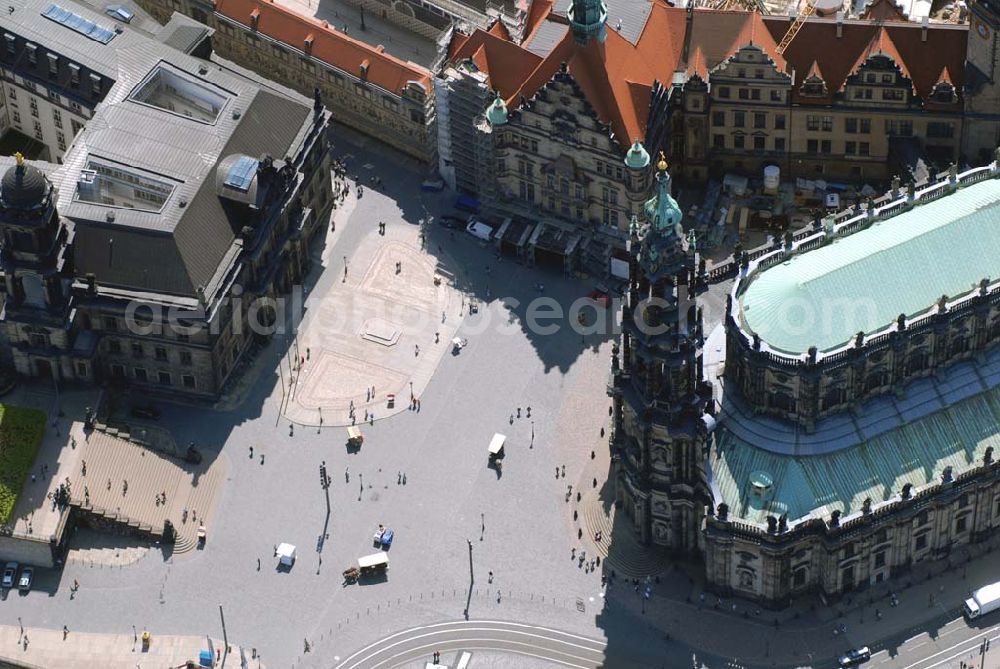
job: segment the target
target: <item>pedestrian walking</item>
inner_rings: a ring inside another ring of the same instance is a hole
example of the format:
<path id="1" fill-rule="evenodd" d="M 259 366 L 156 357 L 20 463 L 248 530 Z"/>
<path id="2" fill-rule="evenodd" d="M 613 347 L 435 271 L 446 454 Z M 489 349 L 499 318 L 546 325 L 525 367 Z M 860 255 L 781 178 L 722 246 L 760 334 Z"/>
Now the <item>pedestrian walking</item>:
<path id="1" fill-rule="evenodd" d="M 397 474 L 397 485 L 401 484 L 402 478 L 402 474 L 403 473 L 399 472 Z"/>
<path id="2" fill-rule="evenodd" d="M 366 389 L 366 402 L 371 400 L 371 395 L 370 391 Z"/>
<path id="3" fill-rule="evenodd" d="M 558 479 L 560 475 L 560 470 L 558 466 L 556 466 L 555 471 L 555 477 Z"/>
<path id="4" fill-rule="evenodd" d="M 421 400 L 418 398 L 416 401 L 416 406 L 418 413 L 421 409 Z"/>
<path id="5" fill-rule="evenodd" d="M 107 490 L 111 491 L 110 490 L 112 486 L 112 482 L 110 478 L 109 478 L 107 482 Z M 32 477 L 33 482 L 34 481 L 34 477 Z"/>
<path id="6" fill-rule="evenodd" d="M 562 465 L 561 472 L 563 478 L 565 478 L 566 474 L 565 469 L 565 465 Z"/>
<path id="7" fill-rule="evenodd" d="M 528 406 L 526 408 L 526 413 L 528 418 L 532 417 L 531 416 L 531 408 L 532 407 Z"/>
<path id="8" fill-rule="evenodd" d="M 81 472 L 84 477 L 86 476 L 87 469 L 86 462 L 85 460 L 82 460 Z"/>
<path id="9" fill-rule="evenodd" d="M 254 450 L 252 444 L 249 448 L 249 458 L 252 459 L 253 459 L 254 455 Z"/>
<path id="10" fill-rule="evenodd" d="M 261 569 L 261 560 L 258 556 L 257 561 L 257 571 L 259 572 Z"/>
<path id="11" fill-rule="evenodd" d="M 264 465 L 265 455 L 266 454 L 261 453 L 260 456 L 260 464 L 263 465 Z"/>
<path id="12" fill-rule="evenodd" d="M 521 408 L 519 407 L 517 407 L 517 418 L 521 419 Z"/>
<path id="13" fill-rule="evenodd" d="M 349 471 L 348 469 L 345 469 L 345 483 L 349 483 L 350 478 Z"/>
<path id="14" fill-rule="evenodd" d="M 69 632 L 68 628 L 65 624 L 63 627 L 63 640 L 65 641 L 67 638 Z"/>
<path id="15" fill-rule="evenodd" d="M 402 485 L 406 485 L 407 478 L 405 473 L 403 473 L 402 478 Z"/>
<path id="16" fill-rule="evenodd" d="M 489 571 L 488 576 L 488 583 L 492 583 L 494 575 L 492 571 Z"/>

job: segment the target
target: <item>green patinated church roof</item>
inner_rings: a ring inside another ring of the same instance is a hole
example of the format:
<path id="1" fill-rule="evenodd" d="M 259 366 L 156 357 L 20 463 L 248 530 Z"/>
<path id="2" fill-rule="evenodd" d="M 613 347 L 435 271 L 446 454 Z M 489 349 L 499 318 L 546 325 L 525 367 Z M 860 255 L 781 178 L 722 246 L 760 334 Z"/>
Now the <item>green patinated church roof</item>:
<path id="1" fill-rule="evenodd" d="M 911 422 L 905 422 L 894 412 L 896 427 L 848 448 L 819 455 L 799 456 L 777 453 L 753 446 L 725 427 L 718 429 L 710 460 L 714 481 L 733 518 L 764 524 L 768 515 L 780 516 L 786 512 L 791 521 L 813 513 L 826 518 L 835 509 L 846 515 L 860 510 L 867 497 L 877 504 L 899 494 L 905 484 L 911 483 L 915 490 L 929 483 L 939 481 L 946 467 L 952 466 L 954 476 L 982 463 L 987 448 L 992 446 L 1000 457 L 1000 387 L 995 387 Z M 770 478 L 774 483 L 765 497 L 755 498 L 750 481 L 762 474 Z"/>
<path id="2" fill-rule="evenodd" d="M 821 351 L 839 347 L 860 332 L 871 333 L 892 324 L 901 312 L 911 316 L 931 308 L 943 294 L 953 298 L 976 288 L 982 278 L 1000 279 L 1000 180 L 992 179 L 961 188 L 954 193 L 875 224 L 869 228 L 767 269 L 751 282 L 740 298 L 743 323 L 771 347 L 798 355 L 814 345 Z"/>

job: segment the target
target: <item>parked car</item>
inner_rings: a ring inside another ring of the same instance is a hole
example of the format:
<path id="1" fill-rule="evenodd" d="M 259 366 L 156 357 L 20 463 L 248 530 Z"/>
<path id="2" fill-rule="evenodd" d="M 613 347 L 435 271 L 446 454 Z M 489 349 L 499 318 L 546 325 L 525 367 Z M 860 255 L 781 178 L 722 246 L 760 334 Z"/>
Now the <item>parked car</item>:
<path id="1" fill-rule="evenodd" d="M 158 420 L 160 416 L 160 411 L 155 406 L 151 405 L 136 405 L 132 407 L 131 412 L 134 417 L 147 419 Z"/>
<path id="2" fill-rule="evenodd" d="M 867 647 L 861 647 L 863 648 L 852 649 L 839 658 L 839 667 L 852 667 L 868 661 L 871 657 L 871 650 Z"/>
<path id="3" fill-rule="evenodd" d="M 16 578 L 18 566 L 17 562 L 8 562 L 3 569 L 2 581 L 0 581 L 0 586 L 5 589 L 9 589 L 13 587 Z"/>
<path id="4" fill-rule="evenodd" d="M 110 4 L 105 9 L 105 13 L 115 19 L 124 23 L 130 23 L 134 17 L 134 12 L 129 8 L 119 4 Z"/>
<path id="5" fill-rule="evenodd" d="M 29 566 L 22 567 L 20 578 L 18 582 L 18 589 L 23 592 L 26 592 L 30 590 L 33 583 L 33 568 Z"/>

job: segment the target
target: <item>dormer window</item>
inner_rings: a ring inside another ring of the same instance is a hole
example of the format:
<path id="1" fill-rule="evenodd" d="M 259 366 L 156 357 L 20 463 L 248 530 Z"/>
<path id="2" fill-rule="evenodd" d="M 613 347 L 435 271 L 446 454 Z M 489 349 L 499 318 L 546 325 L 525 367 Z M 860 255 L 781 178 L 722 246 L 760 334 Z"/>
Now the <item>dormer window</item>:
<path id="1" fill-rule="evenodd" d="M 951 83 L 943 81 L 939 81 L 934 87 L 930 98 L 935 102 L 944 103 L 953 103 L 957 102 L 957 96 L 955 88 Z"/>
<path id="2" fill-rule="evenodd" d="M 821 79 L 815 78 L 810 78 L 805 81 L 801 89 L 801 93 L 803 96 L 816 97 L 821 97 L 827 95 L 827 90 L 825 84 Z"/>

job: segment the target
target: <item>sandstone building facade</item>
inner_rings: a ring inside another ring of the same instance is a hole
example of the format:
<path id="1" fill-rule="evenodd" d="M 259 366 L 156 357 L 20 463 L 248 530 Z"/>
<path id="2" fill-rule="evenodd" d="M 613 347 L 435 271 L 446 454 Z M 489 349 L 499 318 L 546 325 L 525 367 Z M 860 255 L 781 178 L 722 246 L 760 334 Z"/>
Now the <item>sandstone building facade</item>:
<path id="1" fill-rule="evenodd" d="M 269 327 L 280 315 L 269 299 L 288 293 L 309 268 L 308 243 L 333 206 L 326 132 L 329 116 L 318 97 L 312 103 L 288 90 L 256 82 L 128 29 L 100 33 L 88 27 L 106 23 L 102 15 L 77 7 L 55 19 L 45 15 L 51 2 L 31 2 L 5 17 L 2 26 L 9 47 L 5 64 L 19 83 L 17 96 L 32 94 L 62 103 L 100 92 L 89 121 L 70 138 L 60 165 L 6 160 L 7 173 L 0 188 L 0 227 L 3 231 L 4 312 L 0 321 L 5 362 L 21 375 L 90 383 L 103 382 L 207 399 L 219 398 L 262 329 L 250 327 L 250 318 Z"/>

